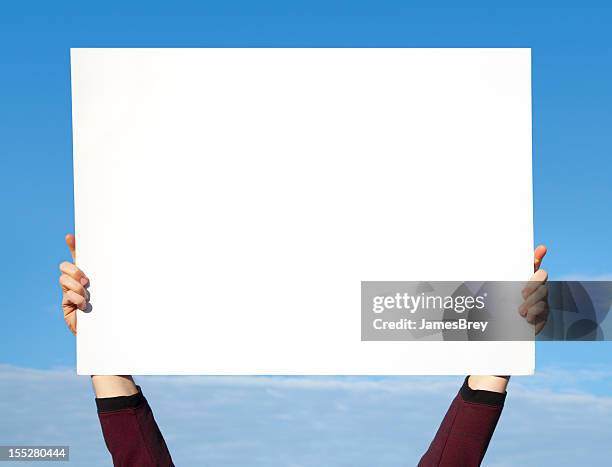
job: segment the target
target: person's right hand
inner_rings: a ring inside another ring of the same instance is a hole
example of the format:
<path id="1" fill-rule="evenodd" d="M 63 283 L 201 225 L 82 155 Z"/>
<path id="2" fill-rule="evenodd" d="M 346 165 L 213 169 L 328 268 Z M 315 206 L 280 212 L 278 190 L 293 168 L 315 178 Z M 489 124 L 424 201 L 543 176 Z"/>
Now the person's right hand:
<path id="1" fill-rule="evenodd" d="M 85 274 L 75 265 L 76 259 L 76 246 L 74 234 L 67 234 L 65 239 L 73 259 L 73 263 L 65 261 L 61 263 L 59 268 L 61 272 L 59 281 L 63 292 L 62 305 L 65 322 L 72 333 L 76 335 L 77 327 L 77 309 L 86 310 L 89 300 L 89 294 L 86 288 L 89 284 L 89 280 Z"/>
<path id="2" fill-rule="evenodd" d="M 539 334 L 546 325 L 549 312 L 548 299 L 548 291 L 546 285 L 548 278 L 548 274 L 545 270 L 540 269 L 543 259 L 547 252 L 547 248 L 543 245 L 539 245 L 534 252 L 534 273 L 527 285 L 522 291 L 524 302 L 519 308 L 519 314 L 525 318 L 527 322 L 534 325 L 535 329 L 535 335 Z"/>

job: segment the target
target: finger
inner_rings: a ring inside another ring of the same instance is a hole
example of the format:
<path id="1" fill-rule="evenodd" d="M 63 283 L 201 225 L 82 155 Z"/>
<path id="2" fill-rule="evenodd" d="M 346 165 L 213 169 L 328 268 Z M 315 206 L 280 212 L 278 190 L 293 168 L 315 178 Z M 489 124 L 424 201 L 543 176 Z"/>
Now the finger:
<path id="1" fill-rule="evenodd" d="M 548 293 L 548 288 L 545 286 L 541 286 L 532 293 L 519 308 L 519 312 L 522 316 L 526 316 L 530 307 L 534 305 L 539 302 L 542 302 L 546 304 L 546 301 Z"/>
<path id="2" fill-rule="evenodd" d="M 88 297 L 88 293 L 82 284 L 66 274 L 62 274 L 59 280 L 60 284 L 65 292 L 70 290 L 86 298 Z"/>
<path id="3" fill-rule="evenodd" d="M 76 240 L 74 235 L 72 234 L 67 234 L 65 238 L 66 243 L 70 251 L 73 260 L 76 264 Z"/>
<path id="4" fill-rule="evenodd" d="M 539 302 L 529 307 L 525 318 L 529 323 L 534 324 L 536 323 L 538 319 L 545 317 L 548 313 L 548 305 L 544 302 Z"/>
<path id="5" fill-rule="evenodd" d="M 525 299 L 534 292 L 537 288 L 546 283 L 548 279 L 548 275 L 545 270 L 541 269 L 534 273 L 522 291 L 523 298 Z"/>
<path id="6" fill-rule="evenodd" d="M 538 302 L 547 300 L 548 288 L 544 285 L 539 286 L 532 294 L 528 296 L 523 305 L 527 308 L 533 305 Z"/>
<path id="7" fill-rule="evenodd" d="M 71 304 L 82 310 L 85 310 L 87 305 L 87 299 L 83 296 L 71 290 L 64 292 L 63 305 Z M 65 314 L 66 316 L 66 311 Z"/>
<path id="8" fill-rule="evenodd" d="M 64 319 L 66 324 L 71 332 L 76 335 L 77 321 L 77 316 L 76 309 L 77 311 L 77 306 L 73 304 L 64 296 L 62 305 L 64 314 Z"/>
<path id="9" fill-rule="evenodd" d="M 547 252 L 547 247 L 544 245 L 540 245 L 535 249 L 534 254 L 534 273 L 536 270 L 537 272 L 540 267 L 543 259 Z"/>
<path id="10" fill-rule="evenodd" d="M 82 284 L 84 287 L 89 283 L 89 279 L 86 276 L 75 264 L 65 261 L 60 264 L 60 271 L 65 274 L 66 274 Z"/>

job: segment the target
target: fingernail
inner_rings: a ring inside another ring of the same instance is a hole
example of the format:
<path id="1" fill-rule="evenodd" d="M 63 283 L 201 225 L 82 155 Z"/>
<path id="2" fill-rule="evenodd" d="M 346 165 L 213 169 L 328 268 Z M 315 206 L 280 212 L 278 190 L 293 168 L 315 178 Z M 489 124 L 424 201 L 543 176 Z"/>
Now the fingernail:
<path id="1" fill-rule="evenodd" d="M 80 282 L 83 286 L 87 285 L 89 281 L 88 278 L 84 277 L 83 276 L 80 280 Z"/>

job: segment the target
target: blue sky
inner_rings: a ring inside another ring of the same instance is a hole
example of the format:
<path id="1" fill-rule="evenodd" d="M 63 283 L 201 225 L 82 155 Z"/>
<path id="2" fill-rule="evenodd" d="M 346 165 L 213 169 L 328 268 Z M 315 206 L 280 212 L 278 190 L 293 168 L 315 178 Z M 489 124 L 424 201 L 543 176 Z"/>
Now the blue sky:
<path id="1" fill-rule="evenodd" d="M 431 439 L 461 379 L 456 377 L 403 377 L 376 379 L 338 377 L 282 378 L 250 377 L 143 377 L 139 378 L 178 466 L 278 467 L 413 467 Z M 549 368 L 533 378 L 518 378 L 513 381 L 506 407 L 484 463 L 488 467 L 547 467 L 608 466 L 611 453 L 609 443 L 612 426 L 612 374 L 609 367 L 583 369 Z M 87 378 L 76 378 L 71 370 L 37 370 L 0 366 L 0 386 L 3 396 L 0 400 L 0 438 L 3 443 L 29 443 L 70 444 L 73 465 L 99 466 L 110 465 L 94 410 Z M 606 389 L 608 395 L 593 395 L 589 389 L 593 384 Z"/>
<path id="2" fill-rule="evenodd" d="M 231 47 L 235 46 L 330 47 L 527 47 L 533 48 L 533 119 L 535 238 L 550 247 L 545 266 L 554 278 L 576 277 L 593 278 L 611 277 L 612 125 L 612 33 L 612 10 L 603 3 L 581 2 L 580 9 L 560 1 L 535 8 L 525 1 L 501 8 L 488 3 L 444 3 L 371 1 L 246 2 L 26 1 L 0 5 L 0 186 L 3 227 L 0 231 L 4 268 L 1 281 L 3 325 L 0 329 L 0 391 L 3 418 L 20 428 L 14 432 L 1 422 L 0 443 L 33 428 L 42 441 L 53 432 L 53 422 L 33 413 L 24 421 L 7 400 L 18 397 L 35 407 L 41 381 L 47 384 L 57 407 L 64 407 L 66 390 L 77 394 L 74 410 L 66 420 L 85 423 L 90 431 L 68 430 L 66 441 L 85 450 L 93 442 L 92 455 L 105 459 L 91 407 L 87 382 L 62 369 L 74 366 L 74 341 L 65 329 L 60 315 L 57 264 L 68 257 L 62 238 L 73 227 L 69 47 Z M 362 465 L 339 455 L 344 445 L 378 436 L 377 449 L 399 449 L 398 455 L 415 446 L 419 450 L 439 420 L 448 393 L 416 391 L 410 402 L 373 388 L 363 400 L 353 394 L 356 389 L 312 389 L 308 378 L 301 379 L 306 389 L 270 384 L 260 391 L 280 391 L 279 399 L 251 392 L 249 383 L 236 380 L 209 382 L 151 379 L 151 392 L 161 395 L 166 384 L 194 395 L 183 399 L 185 417 L 193 408 L 213 417 L 219 443 L 274 443 L 284 448 L 273 461 L 260 465 Z M 574 451 L 589 456 L 582 461 L 597 466 L 596 437 L 589 434 L 588 422 L 595 431 L 612 434 L 610 384 L 612 347 L 607 343 L 575 344 L 539 344 L 537 376 L 519 382 L 551 401 L 561 398 L 564 409 L 544 421 L 548 409 L 528 398 L 528 390 L 512 404 L 490 453 L 491 465 L 504 466 L 504 452 L 516 454 L 516 445 L 542 439 L 542 430 L 558 443 L 549 456 L 570 459 Z M 310 441 L 299 437 L 306 419 L 329 412 L 326 400 L 343 401 L 348 398 L 350 416 L 328 420 L 327 431 L 307 431 L 322 436 Z M 251 415 L 258 418 L 268 402 L 279 410 L 291 405 L 281 432 L 270 414 L 261 438 L 230 426 Z M 186 442 L 188 429 L 179 415 L 169 413 L 175 399 L 155 395 L 157 410 L 174 436 L 176 446 Z M 200 456 L 212 465 L 246 465 L 231 452 L 250 452 L 248 446 L 226 444 L 225 462 L 215 461 L 205 446 Z M 595 399 L 602 412 L 588 417 L 579 414 L 580 399 L 571 399 L 572 394 Z M 526 434 L 508 425 L 510 419 L 535 419 Z M 202 405 L 200 394 L 228 397 L 212 408 Z M 392 454 L 378 465 L 413 465 Z M 565 417 L 577 426 L 575 432 L 560 430 L 558 422 Z M 411 393 L 410 379 L 383 381 L 381 386 L 407 383 L 402 390 Z M 450 381 L 445 389 L 456 386 L 456 379 L 428 379 L 427 386 Z M 581 369 L 592 376 L 583 380 L 567 376 Z M 547 465 L 533 459 L 520 457 L 523 465 Z M 400 421 L 390 419 L 397 410 L 406 412 Z M 392 434 L 386 423 L 399 423 Z M 421 421 L 411 425 L 407 413 Z M 418 406 L 433 406 L 419 415 Z M 295 447 L 296 461 L 290 459 Z"/>

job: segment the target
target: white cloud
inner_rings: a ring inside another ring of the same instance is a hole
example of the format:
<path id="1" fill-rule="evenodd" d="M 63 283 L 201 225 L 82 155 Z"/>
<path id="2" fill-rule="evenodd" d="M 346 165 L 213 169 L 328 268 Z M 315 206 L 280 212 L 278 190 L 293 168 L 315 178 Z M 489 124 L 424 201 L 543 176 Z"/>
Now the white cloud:
<path id="1" fill-rule="evenodd" d="M 181 466 L 350 467 L 414 466 L 428 444 L 461 381 L 455 377 L 407 377 L 385 378 L 331 377 L 144 377 L 138 379 L 154 410 L 177 464 Z M 551 368 L 535 377 L 513 378 L 506 408 L 484 464 L 491 466 L 544 466 L 605 465 L 612 453 L 609 442 L 612 431 L 612 398 L 600 389 L 611 387 L 612 371 L 604 368 L 563 369 Z M 111 464 L 98 425 L 89 380 L 68 370 L 33 370 L 0 365 L 0 437 L 2 444 L 19 443 L 70 444 L 73 465 L 101 466 Z"/>

